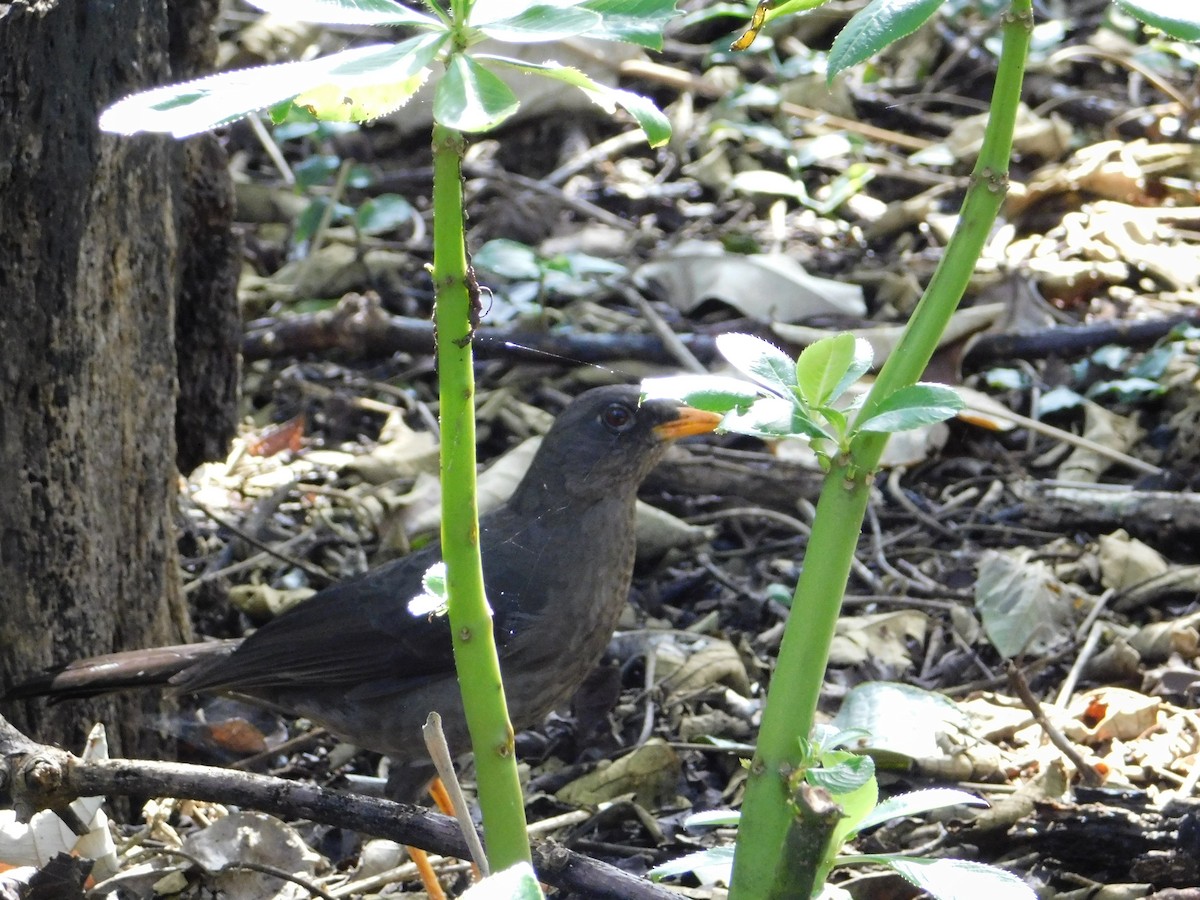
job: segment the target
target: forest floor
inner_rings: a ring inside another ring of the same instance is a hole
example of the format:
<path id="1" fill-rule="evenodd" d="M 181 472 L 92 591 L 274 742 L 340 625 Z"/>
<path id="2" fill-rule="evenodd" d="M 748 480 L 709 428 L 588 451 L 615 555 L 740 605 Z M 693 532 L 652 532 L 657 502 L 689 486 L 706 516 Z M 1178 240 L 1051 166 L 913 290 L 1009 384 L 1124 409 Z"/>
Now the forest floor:
<path id="1" fill-rule="evenodd" d="M 1149 38 L 1102 2 L 1039 25 L 1025 87 L 1008 198 L 954 325 L 925 378 L 962 388 L 971 411 L 894 443 L 877 482 L 823 692 L 822 713 L 870 730 L 885 795 L 928 786 L 965 787 L 993 806 L 905 820 L 865 836 L 858 849 L 970 858 L 1009 868 L 1047 897 L 1196 896 L 1200 672 L 1200 503 L 1192 491 L 1200 477 L 1200 165 L 1196 49 Z M 884 355 L 921 294 L 955 223 L 995 76 L 997 24 L 968 13 L 947 15 L 827 86 L 823 52 L 849 12 L 827 8 L 766 31 L 746 54 L 727 51 L 749 8 L 692 9 L 668 33 L 664 52 L 616 54 L 601 45 L 534 45 L 543 55 L 652 97 L 672 118 L 672 142 L 652 151 L 636 129 L 564 90 L 525 98 L 520 116 L 467 151 L 468 245 L 488 302 L 477 336 L 481 460 L 487 464 L 541 429 L 567 399 L 593 383 L 720 367 L 712 337 L 727 331 L 753 332 L 794 353 L 821 335 L 852 329 Z M 182 545 L 201 632 L 236 635 L 278 601 L 321 587 L 295 566 L 261 553 L 209 514 L 342 578 L 399 552 L 436 526 L 436 390 L 427 324 L 432 306 L 428 109 L 420 102 L 372 125 L 236 124 L 226 130 L 244 243 L 245 425 L 233 456 L 190 475 Z M 520 740 L 531 821 L 588 808 L 554 835 L 569 846 L 636 872 L 731 837 L 683 827 L 687 814 L 737 804 L 760 705 L 803 554 L 820 476 L 805 445 L 725 435 L 686 443 L 648 482 L 643 497 L 673 515 L 644 554 L 611 665 L 584 701 Z M 324 52 L 364 39 L 252 17 L 227 21 L 227 66 L 271 61 L 314 48 Z M 328 738 L 271 766 L 331 781 L 348 772 L 373 773 L 377 759 L 341 753 Z M 342 880 L 362 873 L 358 838 L 304 832 Z M 866 872 L 845 881 L 856 900 L 913 896 L 898 876 Z M 689 896 L 720 896 L 720 886 L 687 876 Z M 578 782 L 603 759 L 606 776 Z M 265 747 L 281 726 L 259 725 Z"/>

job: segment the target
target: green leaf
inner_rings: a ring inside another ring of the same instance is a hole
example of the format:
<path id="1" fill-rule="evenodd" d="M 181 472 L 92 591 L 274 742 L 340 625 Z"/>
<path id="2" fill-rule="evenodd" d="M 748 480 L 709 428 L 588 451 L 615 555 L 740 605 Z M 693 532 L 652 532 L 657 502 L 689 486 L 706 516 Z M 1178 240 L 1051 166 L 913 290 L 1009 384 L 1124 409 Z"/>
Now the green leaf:
<path id="1" fill-rule="evenodd" d="M 415 210 L 405 197 L 395 194 L 382 194 L 363 202 L 355 214 L 355 222 L 362 234 L 375 235 L 390 231 L 403 224 L 412 220 Z"/>
<path id="2" fill-rule="evenodd" d="M 690 830 L 708 827 L 716 827 L 737 826 L 740 821 L 741 811 L 725 809 L 713 809 L 690 815 L 683 820 L 683 828 Z"/>
<path id="3" fill-rule="evenodd" d="M 663 33 L 668 23 L 677 13 L 675 0 L 584 0 L 580 7 L 598 13 L 602 22 L 588 33 L 589 37 L 629 43 L 648 49 L 661 50 L 663 45 Z"/>
<path id="4" fill-rule="evenodd" d="M 945 386 L 926 383 L 919 383 L 898 390 L 883 401 L 868 420 L 855 426 L 856 432 L 890 433 L 912 429 L 952 418 L 964 408 L 964 403 L 954 390 Z"/>
<path id="5" fill-rule="evenodd" d="M 775 395 L 791 400 L 795 384 L 795 365 L 791 357 L 770 343 L 753 335 L 737 333 L 724 333 L 715 338 L 717 349 L 733 366 Z"/>
<path id="6" fill-rule="evenodd" d="M 522 861 L 504 870 L 491 874 L 461 894 L 460 900 L 544 900 L 544 895 L 532 866 L 527 862 Z"/>
<path id="7" fill-rule="evenodd" d="M 112 104 L 100 117 L 101 130 L 123 134 L 142 132 L 169 133 L 176 137 L 187 137 L 237 120 L 254 111 L 288 101 L 301 94 L 335 84 L 349 90 L 411 79 L 427 67 L 447 38 L 446 34 L 424 34 L 397 44 L 372 45 L 335 54 L 315 60 L 231 71 L 139 93 Z"/>
<path id="8" fill-rule="evenodd" d="M 909 792 L 890 798 L 878 804 L 858 825 L 858 832 L 895 818 L 918 815 L 925 812 L 957 805 L 987 807 L 991 805 L 985 800 L 967 792 L 948 788 L 934 788 Z"/>
<path id="9" fill-rule="evenodd" d="M 805 348 L 801 353 L 794 366 L 795 383 L 801 397 L 810 405 L 816 407 L 823 406 L 830 402 L 835 391 L 855 363 L 857 349 L 855 336 L 847 331 L 831 337 L 821 339 Z"/>
<path id="10" fill-rule="evenodd" d="M 541 258 L 533 248 L 519 242 L 507 239 L 495 239 L 485 243 L 472 256 L 472 261 L 475 266 L 503 278 L 515 281 L 537 281 L 544 276 L 544 268 Z"/>
<path id="11" fill-rule="evenodd" d="M 822 861 L 817 883 L 822 883 L 835 862 L 836 856 L 848 837 L 857 831 L 860 823 L 878 804 L 878 784 L 874 774 L 874 761 L 867 766 L 862 763 L 852 763 L 851 760 L 869 760 L 871 757 L 857 756 L 846 751 L 840 750 L 827 753 L 822 756 L 822 762 L 828 769 L 840 766 L 858 767 L 858 774 L 867 773 L 867 777 L 857 787 L 836 793 L 834 798 L 844 815 L 834 828 L 827 847 L 827 853 Z"/>
<path id="12" fill-rule="evenodd" d="M 822 787 L 829 791 L 836 801 L 839 796 L 851 793 L 860 788 L 875 776 L 875 765 L 870 756 L 848 755 L 846 759 L 840 759 L 834 765 L 817 768 L 811 768 L 805 771 L 805 780 L 815 786 Z"/>
<path id="13" fill-rule="evenodd" d="M 1116 5 L 1143 22 L 1162 31 L 1168 35 L 1183 41 L 1194 42 L 1200 41 L 1200 7 L 1196 3 L 1185 0 L 1116 0 Z"/>
<path id="14" fill-rule="evenodd" d="M 263 11 L 289 20 L 331 25 L 420 25 L 441 27 L 442 23 L 437 19 L 411 10 L 391 0 L 246 0 L 249 4 Z"/>
<path id="15" fill-rule="evenodd" d="M 491 129 L 513 114 L 519 106 L 519 101 L 512 91 L 499 77 L 468 55 L 460 53 L 453 56 L 444 76 L 437 84 L 433 108 L 435 119 L 444 126 L 466 132 L 479 132 Z"/>
<path id="16" fill-rule="evenodd" d="M 734 851 L 733 847 L 717 847 L 712 849 L 699 851 L 684 856 L 652 868 L 648 874 L 652 880 L 657 881 L 663 878 L 694 872 L 703 883 L 712 883 L 718 880 L 728 883 L 732 870 Z"/>
<path id="17" fill-rule="evenodd" d="M 870 369 L 873 363 L 873 348 L 869 341 L 863 338 L 855 338 L 853 358 L 843 377 L 834 388 L 825 402 L 831 403 L 837 400 Z M 865 394 L 861 394 L 849 408 L 857 408 L 866 399 Z"/>
<path id="18" fill-rule="evenodd" d="M 530 6 L 513 16 L 476 21 L 471 24 L 488 36 L 501 41 L 516 43 L 532 43 L 553 41 L 586 33 L 598 27 L 601 20 L 597 14 L 585 9 L 553 6 L 544 3 Z M 490 1 L 480 6 L 489 13 L 495 13 Z"/>
<path id="19" fill-rule="evenodd" d="M 671 130 L 669 120 L 651 101 L 637 94 L 599 84 L 577 69 L 552 63 L 532 63 L 517 59 L 481 54 L 479 58 L 526 73 L 555 79 L 583 90 L 590 98 L 610 114 L 619 106 L 626 110 L 643 130 L 651 147 L 664 145 L 670 138 Z"/>
<path id="20" fill-rule="evenodd" d="M 721 426 L 725 430 L 770 439 L 804 436 L 814 439 L 836 440 L 789 400 L 771 396 L 759 399 L 744 411 L 734 410 L 728 413 Z"/>
<path id="21" fill-rule="evenodd" d="M 982 897 L 991 900 L 1036 900 L 1037 894 L 1018 877 L 1001 869 L 965 860 L 892 857 L 881 860 L 919 888 L 928 892 L 937 900 L 977 900 Z"/>
<path id="22" fill-rule="evenodd" d="M 830 83 L 838 73 L 871 57 L 888 45 L 913 32 L 935 13 L 945 0 L 872 0 L 868 5 L 855 14 L 835 39 L 829 53 L 827 64 L 827 79 Z"/>
<path id="23" fill-rule="evenodd" d="M 738 379 L 722 376 L 698 375 L 683 375 L 648 378 L 641 381 L 643 399 L 673 399 L 702 410 L 724 414 L 739 409 L 748 409 L 760 396 L 758 389 L 753 385 Z"/>

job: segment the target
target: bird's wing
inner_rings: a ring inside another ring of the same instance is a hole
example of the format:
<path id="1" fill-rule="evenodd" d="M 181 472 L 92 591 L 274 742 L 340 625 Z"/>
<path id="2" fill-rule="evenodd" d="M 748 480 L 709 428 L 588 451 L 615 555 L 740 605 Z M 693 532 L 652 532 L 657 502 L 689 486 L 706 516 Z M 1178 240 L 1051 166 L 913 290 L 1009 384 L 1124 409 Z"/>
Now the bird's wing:
<path id="1" fill-rule="evenodd" d="M 352 685 L 378 679 L 418 679 L 444 674 L 454 669 L 449 627 L 445 616 L 409 613 L 408 601 L 422 592 L 421 577 L 441 552 L 424 550 L 323 590 L 251 634 L 231 656 L 187 671 L 174 682 L 184 690 L 252 690 L 285 687 Z"/>
<path id="2" fill-rule="evenodd" d="M 445 615 L 410 613 L 408 601 L 423 592 L 422 576 L 440 557 L 440 546 L 436 544 L 324 590 L 253 632 L 229 657 L 195 666 L 172 681 L 183 690 L 229 690 L 252 693 L 257 689 L 343 686 L 380 694 L 454 672 L 450 627 Z M 498 643 L 503 647 L 526 613 L 516 605 L 537 577 L 534 564 L 538 550 L 520 532 L 525 529 L 505 510 L 498 510 L 481 522 L 481 539 Z"/>

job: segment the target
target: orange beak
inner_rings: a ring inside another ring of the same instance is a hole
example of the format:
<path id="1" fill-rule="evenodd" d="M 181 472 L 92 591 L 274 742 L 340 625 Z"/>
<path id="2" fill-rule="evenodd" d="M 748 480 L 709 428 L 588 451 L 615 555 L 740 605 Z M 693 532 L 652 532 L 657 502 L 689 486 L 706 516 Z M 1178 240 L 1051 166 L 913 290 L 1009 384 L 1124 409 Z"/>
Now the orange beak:
<path id="1" fill-rule="evenodd" d="M 721 414 L 709 412 L 686 406 L 682 406 L 678 409 L 676 418 L 654 427 L 654 432 L 661 440 L 673 440 L 692 435 L 707 433 L 713 431 L 724 418 Z"/>

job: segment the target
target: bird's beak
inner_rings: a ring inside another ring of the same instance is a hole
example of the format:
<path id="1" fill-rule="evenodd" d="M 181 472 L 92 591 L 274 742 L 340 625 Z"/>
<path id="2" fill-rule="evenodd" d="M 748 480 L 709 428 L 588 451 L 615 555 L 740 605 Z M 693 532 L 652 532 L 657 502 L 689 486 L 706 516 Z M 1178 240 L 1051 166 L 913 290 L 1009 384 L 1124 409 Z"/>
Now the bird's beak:
<path id="1" fill-rule="evenodd" d="M 655 435 L 662 440 L 673 440 L 687 436 L 701 434 L 713 431 L 723 421 L 723 416 L 717 413 L 709 412 L 686 406 L 681 406 L 677 411 L 676 417 L 653 428 Z"/>

